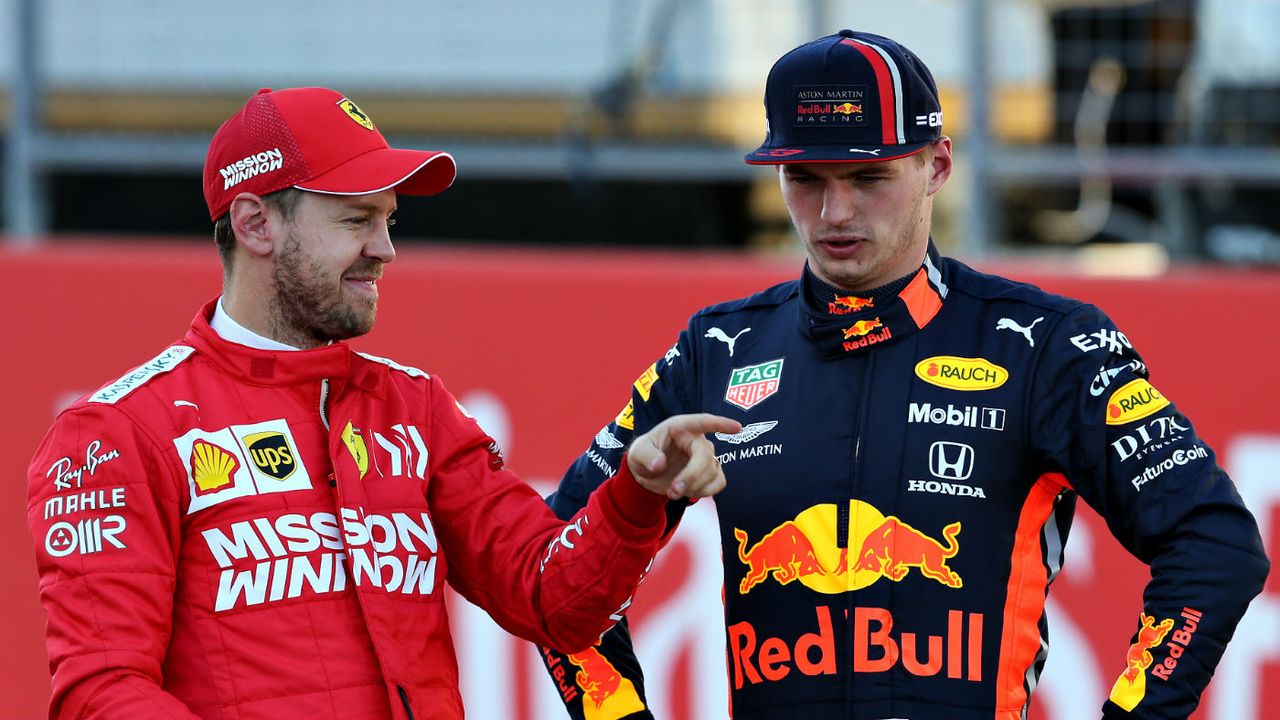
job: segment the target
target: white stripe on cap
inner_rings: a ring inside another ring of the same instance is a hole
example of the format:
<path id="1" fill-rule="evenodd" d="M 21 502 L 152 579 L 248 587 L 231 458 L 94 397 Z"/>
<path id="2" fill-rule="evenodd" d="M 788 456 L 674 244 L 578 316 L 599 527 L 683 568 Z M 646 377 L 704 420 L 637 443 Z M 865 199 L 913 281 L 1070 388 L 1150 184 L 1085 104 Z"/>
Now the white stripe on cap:
<path id="1" fill-rule="evenodd" d="M 904 106 L 902 82 L 900 72 L 890 55 L 882 48 L 871 43 L 855 38 L 848 38 L 852 41 L 870 48 L 879 54 L 885 62 L 890 71 L 894 86 L 895 106 L 895 114 L 896 118 L 895 129 L 898 144 L 906 144 L 904 128 Z"/>

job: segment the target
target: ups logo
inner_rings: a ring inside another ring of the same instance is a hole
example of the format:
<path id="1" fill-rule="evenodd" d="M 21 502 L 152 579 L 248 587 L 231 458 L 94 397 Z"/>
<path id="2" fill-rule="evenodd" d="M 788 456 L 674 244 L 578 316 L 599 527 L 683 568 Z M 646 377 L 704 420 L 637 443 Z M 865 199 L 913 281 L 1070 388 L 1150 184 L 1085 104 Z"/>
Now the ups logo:
<path id="1" fill-rule="evenodd" d="M 257 469 L 269 476 L 282 481 L 290 477 L 298 467 L 292 449 L 283 433 L 272 431 L 251 434 L 243 438 L 251 460 Z"/>

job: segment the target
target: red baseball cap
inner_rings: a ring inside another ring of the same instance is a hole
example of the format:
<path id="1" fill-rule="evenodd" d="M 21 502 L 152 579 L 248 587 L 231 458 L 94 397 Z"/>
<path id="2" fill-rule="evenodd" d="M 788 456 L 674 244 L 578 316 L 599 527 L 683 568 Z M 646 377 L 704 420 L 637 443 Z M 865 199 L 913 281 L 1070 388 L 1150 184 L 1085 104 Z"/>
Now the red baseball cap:
<path id="1" fill-rule="evenodd" d="M 213 221 L 227 212 L 233 199 L 242 191 L 263 195 L 290 187 L 323 194 L 360 195 L 373 193 L 395 187 L 399 194 L 431 195 L 449 188 L 457 174 L 454 158 L 446 152 L 391 148 L 371 120 L 355 103 L 332 89 L 310 87 L 260 91 L 216 131 L 206 157 L 203 182 L 206 201 Z"/>

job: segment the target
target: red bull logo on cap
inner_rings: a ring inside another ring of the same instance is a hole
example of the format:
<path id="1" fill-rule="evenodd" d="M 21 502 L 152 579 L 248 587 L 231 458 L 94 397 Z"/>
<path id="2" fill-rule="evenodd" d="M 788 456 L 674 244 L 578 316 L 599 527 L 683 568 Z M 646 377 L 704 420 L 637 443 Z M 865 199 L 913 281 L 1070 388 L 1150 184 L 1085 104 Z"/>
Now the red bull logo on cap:
<path id="1" fill-rule="evenodd" d="M 873 506 L 859 500 L 850 500 L 848 547 L 840 548 L 837 539 L 837 506 L 831 502 L 808 508 L 768 533 L 748 549 L 749 534 L 735 527 L 734 534 L 739 543 L 738 558 L 748 569 L 738 587 L 743 596 L 769 578 L 783 585 L 798 581 L 809 589 L 828 594 L 838 594 L 865 588 L 883 577 L 899 583 L 915 568 L 919 575 L 951 588 L 963 587 L 962 577 L 947 564 L 959 551 L 960 522 L 950 523 L 941 530 L 944 544 L 894 516 L 885 516 Z"/>

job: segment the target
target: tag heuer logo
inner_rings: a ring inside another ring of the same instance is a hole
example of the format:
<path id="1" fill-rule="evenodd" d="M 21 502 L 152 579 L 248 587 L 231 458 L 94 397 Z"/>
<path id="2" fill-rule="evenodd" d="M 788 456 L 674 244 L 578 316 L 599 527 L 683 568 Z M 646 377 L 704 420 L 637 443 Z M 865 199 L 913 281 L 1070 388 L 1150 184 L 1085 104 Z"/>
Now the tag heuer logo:
<path id="1" fill-rule="evenodd" d="M 784 358 L 779 358 L 761 364 L 732 369 L 725 397 L 727 402 L 744 410 L 750 409 L 778 391 Z"/>

